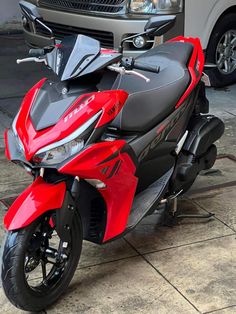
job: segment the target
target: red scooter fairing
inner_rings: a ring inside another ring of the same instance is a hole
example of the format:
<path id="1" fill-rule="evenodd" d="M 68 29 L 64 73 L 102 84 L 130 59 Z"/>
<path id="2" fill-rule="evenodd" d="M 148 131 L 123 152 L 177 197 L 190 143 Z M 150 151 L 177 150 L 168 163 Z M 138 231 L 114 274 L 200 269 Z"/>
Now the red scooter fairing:
<path id="1" fill-rule="evenodd" d="M 105 125 L 115 118 L 122 108 L 128 96 L 126 92 L 121 90 L 117 90 L 85 94 L 77 98 L 55 125 L 38 131 L 34 128 L 30 113 L 42 86 L 46 83 L 46 78 L 39 82 L 28 92 L 23 101 L 21 109 L 15 125 L 16 131 L 23 145 L 26 160 L 30 161 L 39 149 L 64 138 L 73 132 L 77 129 L 97 113 L 101 111 L 101 115 L 96 124 L 95 129 Z M 112 142 L 96 144 L 92 146 L 92 154 L 90 154 L 91 147 L 77 156 L 77 168 L 84 169 L 83 157 L 86 153 L 87 162 L 91 163 L 92 159 L 96 164 L 93 172 L 91 165 L 89 166 L 90 172 L 84 175 L 77 171 L 75 176 L 88 179 L 100 179 L 107 184 L 107 189 L 101 192 L 104 197 L 108 207 L 108 230 L 104 239 L 112 238 L 114 234 L 120 234 L 125 228 L 137 184 L 137 179 L 134 175 L 136 168 L 128 155 L 121 153 L 122 148 L 125 147 L 125 141 L 119 141 L 116 143 Z M 29 224 L 39 216 L 49 210 L 61 207 L 65 193 L 65 187 L 59 184 L 55 185 L 47 184 L 41 179 L 37 179 L 16 201 L 12 206 L 6 216 L 5 221 L 6 228 L 10 230 L 21 228 Z M 105 166 L 114 171 L 114 179 L 111 174 L 104 181 L 104 176 L 99 171 L 105 167 L 96 165 L 100 162 L 105 162 Z M 5 134 L 6 152 L 7 159 L 12 159 L 8 141 L 8 131 Z M 122 210 L 118 210 L 118 206 L 114 205 L 120 197 L 125 200 Z M 119 182 L 115 176 L 120 171 L 127 180 L 127 182 Z M 104 160 L 117 152 L 119 157 L 112 160 L 106 163 Z M 70 166 L 76 158 L 69 164 L 67 174 L 75 173 L 74 169 Z M 112 229 L 110 226 L 110 220 L 116 226 Z M 57 200 L 57 194 L 61 196 Z M 42 194 L 47 196 L 42 198 Z"/>
<path id="2" fill-rule="evenodd" d="M 188 38 L 180 36 L 170 40 L 170 42 L 178 42 L 190 43 L 193 45 L 194 49 L 190 60 L 188 65 L 188 69 L 191 76 L 191 83 L 190 83 L 188 88 L 183 95 L 179 101 L 176 105 L 176 109 L 184 103 L 184 102 L 191 93 L 196 86 L 197 84 L 200 80 L 202 76 L 203 71 L 205 62 L 205 59 L 200 40 L 197 38 Z"/>
<path id="3" fill-rule="evenodd" d="M 94 144 L 86 149 L 69 161 L 64 163 L 59 170 L 59 172 L 83 179 L 87 180 L 92 179 L 99 180 L 104 184 L 104 188 L 98 190 L 105 200 L 107 209 L 107 219 L 103 242 L 107 241 L 121 234 L 127 228 L 127 222 L 135 193 L 138 180 L 135 175 L 136 169 L 135 162 L 125 149 L 127 146 L 125 141 L 117 140 L 110 142 L 102 142 Z M 41 148 L 61 140 L 72 133 L 96 114 L 101 111 L 101 115 L 94 128 L 99 128 L 107 124 L 115 118 L 122 108 L 128 96 L 126 92 L 122 90 L 114 90 L 102 92 L 95 92 L 84 94 L 78 97 L 64 113 L 56 124 L 47 128 L 40 130 L 36 130 L 31 119 L 30 113 L 42 87 L 46 84 L 47 80 L 43 79 L 30 90 L 25 97 L 16 124 L 16 131 L 24 147 L 25 157 L 29 161 Z M 189 71 L 191 75 L 191 83 L 185 93 L 176 106 L 176 110 L 189 95 L 194 87 L 200 79 L 204 62 L 204 57 L 200 48 L 200 42 L 196 39 L 188 39 L 180 37 L 173 40 L 193 43 L 194 49 L 189 65 Z M 31 186 L 19 198 L 16 204 L 19 206 L 19 213 L 26 207 L 30 208 L 28 204 L 31 192 Z M 16 211 L 17 206 L 14 204 L 6 218 L 9 226 L 15 225 L 10 220 L 14 217 L 21 217 Z M 34 219 L 37 207 L 34 205 L 32 211 L 29 209 L 29 217 L 18 222 L 17 227 L 23 227 L 27 220 Z M 42 207 L 37 212 L 39 215 L 48 210 L 61 207 L 61 201 L 55 205 Z M 6 133 L 6 155 L 11 160 L 11 155 L 8 149 L 8 138 Z M 60 188 L 56 184 L 55 189 Z M 60 194 L 64 196 L 65 192 Z"/>
<path id="4" fill-rule="evenodd" d="M 16 122 L 16 131 L 24 147 L 24 149 L 26 160 L 30 161 L 32 158 L 41 148 L 61 140 L 75 131 L 96 114 L 101 111 L 101 115 L 95 127 L 96 129 L 112 121 L 121 110 L 128 96 L 127 92 L 120 90 L 115 90 L 100 92 L 93 92 L 88 94 L 84 94 L 77 98 L 60 118 L 55 125 L 37 131 L 34 126 L 31 117 L 31 111 L 40 90 L 47 80 L 43 79 L 35 85 L 26 95 L 23 101 L 19 115 Z M 9 151 L 5 151 L 8 158 L 9 156 Z"/>
<path id="5" fill-rule="evenodd" d="M 31 223 L 46 212 L 53 209 L 57 209 L 61 208 L 64 200 L 66 190 L 66 186 L 65 181 L 57 184 L 49 184 L 44 181 L 42 177 L 38 177 L 15 201 L 9 209 L 7 213 L 4 218 L 4 224 L 7 230 L 16 230 L 25 227 Z"/>
<path id="6" fill-rule="evenodd" d="M 79 177 L 83 179 L 94 179 L 99 180 L 104 184 L 104 188 L 98 188 L 106 203 L 107 209 L 107 218 L 105 234 L 103 240 L 105 242 L 121 234 L 126 229 L 128 217 L 129 216 L 136 189 L 138 180 L 135 175 L 136 167 L 127 151 L 128 147 L 129 147 L 124 140 L 117 140 L 117 141 L 97 143 L 88 148 L 80 154 L 68 162 L 61 168 L 60 167 L 59 172 Z"/>

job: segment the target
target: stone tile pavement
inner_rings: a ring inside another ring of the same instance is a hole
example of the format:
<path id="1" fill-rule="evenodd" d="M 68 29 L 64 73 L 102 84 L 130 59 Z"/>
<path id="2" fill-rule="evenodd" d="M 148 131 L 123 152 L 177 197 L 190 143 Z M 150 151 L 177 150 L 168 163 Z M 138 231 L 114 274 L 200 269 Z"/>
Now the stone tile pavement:
<path id="1" fill-rule="evenodd" d="M 134 231 L 121 239 L 102 246 L 84 242 L 81 260 L 72 282 L 63 298 L 56 304 L 47 310 L 47 314 L 66 313 L 155 313 L 160 314 L 171 313 L 214 313 L 219 314 L 236 313 L 236 224 L 235 187 L 230 184 L 236 181 L 236 174 L 234 170 L 228 176 L 232 161 L 228 157 L 217 161 L 213 173 L 202 175 L 187 196 L 180 200 L 179 207 L 184 213 L 200 213 L 213 212 L 216 216 L 207 221 L 183 219 L 178 221 L 177 225 L 171 228 L 156 225 L 157 215 L 155 214 L 143 220 Z M 20 168 L 6 161 L 1 150 L 0 155 L 0 190 L 0 198 L 4 199 L 16 195 L 30 182 L 30 178 Z M 24 313 L 12 306 L 6 299 L 1 288 L 0 293 L 0 305 L 2 313 Z M 1 220 L 7 208 L 4 203 L 0 201 L 0 214 Z M 0 235 L 3 240 L 5 233 L 1 223 Z"/>

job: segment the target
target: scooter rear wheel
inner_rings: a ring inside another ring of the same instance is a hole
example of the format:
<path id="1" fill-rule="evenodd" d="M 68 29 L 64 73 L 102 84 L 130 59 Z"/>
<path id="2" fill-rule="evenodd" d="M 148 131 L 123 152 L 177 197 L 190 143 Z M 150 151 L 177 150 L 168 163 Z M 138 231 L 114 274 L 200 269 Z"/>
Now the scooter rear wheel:
<path id="1" fill-rule="evenodd" d="M 21 309 L 27 311 L 41 311 L 56 301 L 67 288 L 73 276 L 79 261 L 82 245 L 82 229 L 80 217 L 76 212 L 71 230 L 70 242 L 66 243 L 61 241 L 56 232 L 51 219 L 53 212 L 41 217 L 25 228 L 15 231 L 8 232 L 3 252 L 2 273 L 2 283 L 6 295 L 12 304 Z"/>

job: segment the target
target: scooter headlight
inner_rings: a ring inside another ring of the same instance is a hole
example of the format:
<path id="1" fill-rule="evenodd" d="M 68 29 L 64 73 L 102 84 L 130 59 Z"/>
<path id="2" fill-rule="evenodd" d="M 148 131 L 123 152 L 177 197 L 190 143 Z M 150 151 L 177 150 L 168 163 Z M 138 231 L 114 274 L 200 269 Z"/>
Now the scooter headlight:
<path id="1" fill-rule="evenodd" d="M 37 152 L 32 159 L 32 163 L 37 165 L 44 166 L 56 165 L 73 156 L 80 152 L 84 146 L 86 141 L 92 132 L 95 125 L 97 121 L 101 114 L 101 110 L 83 125 L 69 136 L 57 142 L 44 147 Z"/>
<path id="2" fill-rule="evenodd" d="M 49 165 L 53 165 L 58 164 L 62 162 L 72 156 L 81 151 L 84 146 L 84 140 L 80 138 L 76 138 L 78 139 L 73 140 L 70 142 L 45 152 L 39 153 L 34 156 L 32 160 L 34 164 Z"/>

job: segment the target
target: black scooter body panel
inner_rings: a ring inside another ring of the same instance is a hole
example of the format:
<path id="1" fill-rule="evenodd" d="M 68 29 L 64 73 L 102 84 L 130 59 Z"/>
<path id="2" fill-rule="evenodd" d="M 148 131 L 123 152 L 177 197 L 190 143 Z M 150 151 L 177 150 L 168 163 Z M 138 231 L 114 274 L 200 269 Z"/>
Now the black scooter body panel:
<path id="1" fill-rule="evenodd" d="M 139 158 L 139 165 L 136 174 L 139 179 L 137 190 L 138 193 L 144 190 L 158 178 L 162 176 L 173 167 L 175 166 L 177 157 L 175 152 L 178 142 L 185 133 L 189 118 L 192 114 L 194 109 L 194 103 L 198 94 L 198 89 L 196 89 L 190 96 L 183 105 L 176 110 L 160 124 L 146 134 L 139 137 L 130 143 L 131 146 Z"/>
<path id="2" fill-rule="evenodd" d="M 189 129 L 189 135 L 187 139 L 183 148 L 186 151 L 197 157 L 205 153 L 212 144 L 216 141 L 223 135 L 225 127 L 223 122 L 218 118 L 214 116 L 210 115 L 199 115 L 190 120 Z"/>
<path id="3" fill-rule="evenodd" d="M 223 135 L 224 131 L 224 123 L 218 118 L 214 116 L 210 115 L 204 115 L 198 114 L 190 120 L 188 129 L 189 133 L 182 150 L 178 158 L 174 174 L 170 183 L 170 190 L 172 194 L 179 193 L 182 189 L 183 193 L 187 191 L 191 186 L 195 180 L 198 175 L 200 171 L 205 170 L 212 168 L 216 160 L 217 154 L 217 149 L 214 143 Z"/>
<path id="4" fill-rule="evenodd" d="M 37 131 L 50 127 L 56 124 L 69 107 L 71 107 L 75 101 L 79 97 L 92 92 L 97 91 L 95 86 L 86 84 L 82 85 L 83 84 L 70 84 L 68 87 L 66 83 L 58 82 L 54 82 L 47 80 L 42 87 L 38 93 L 31 110 L 30 114 L 32 123 Z M 63 94 L 64 89 L 69 91 Z"/>

